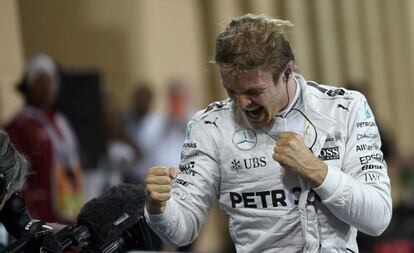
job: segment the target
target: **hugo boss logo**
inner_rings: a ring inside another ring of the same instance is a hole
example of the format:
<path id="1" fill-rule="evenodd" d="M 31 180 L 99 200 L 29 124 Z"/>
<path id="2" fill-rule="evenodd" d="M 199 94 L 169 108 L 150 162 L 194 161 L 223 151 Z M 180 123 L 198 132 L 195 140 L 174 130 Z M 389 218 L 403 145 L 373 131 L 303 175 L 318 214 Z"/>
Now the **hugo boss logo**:
<path id="1" fill-rule="evenodd" d="M 330 147 L 328 148 L 322 148 L 318 157 L 319 159 L 324 160 L 335 160 L 340 159 L 339 148 L 337 147 Z"/>
<path id="2" fill-rule="evenodd" d="M 243 151 L 247 151 L 251 150 L 256 147 L 257 141 L 257 136 L 254 130 L 250 129 L 241 129 L 237 131 L 233 134 L 233 136 L 232 141 L 236 148 Z"/>

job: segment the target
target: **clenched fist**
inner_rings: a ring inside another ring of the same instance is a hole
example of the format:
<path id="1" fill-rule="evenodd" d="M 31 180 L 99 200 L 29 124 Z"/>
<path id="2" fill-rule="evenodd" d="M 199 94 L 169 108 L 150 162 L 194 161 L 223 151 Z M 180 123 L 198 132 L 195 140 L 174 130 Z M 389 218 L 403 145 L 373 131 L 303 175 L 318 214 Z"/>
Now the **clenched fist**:
<path id="1" fill-rule="evenodd" d="M 323 182 L 326 177 L 328 168 L 327 169 L 327 165 L 316 157 L 305 144 L 302 137 L 298 134 L 293 132 L 282 132 L 277 136 L 277 140 L 276 144 L 274 148 L 273 159 L 278 162 L 283 168 L 293 171 L 302 176 L 310 183 L 312 187 L 316 187 L 323 183 Z"/>
<path id="2" fill-rule="evenodd" d="M 171 185 L 172 181 L 176 176 L 178 172 L 176 168 L 172 167 L 152 167 L 147 171 L 146 178 L 146 189 L 148 197 L 147 204 L 149 213 L 154 214 L 159 214 L 164 212 L 167 201 L 170 199 L 171 193 Z"/>

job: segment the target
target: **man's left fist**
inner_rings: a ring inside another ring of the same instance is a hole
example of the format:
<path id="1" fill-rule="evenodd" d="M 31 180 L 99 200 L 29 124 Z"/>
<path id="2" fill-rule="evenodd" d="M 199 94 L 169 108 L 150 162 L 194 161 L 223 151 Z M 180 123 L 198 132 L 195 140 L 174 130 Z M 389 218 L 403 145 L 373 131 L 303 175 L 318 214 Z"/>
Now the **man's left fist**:
<path id="1" fill-rule="evenodd" d="M 328 169 L 327 165 L 316 157 L 305 144 L 302 137 L 298 134 L 294 132 L 281 132 L 277 137 L 276 145 L 273 150 L 273 159 L 278 162 L 283 168 L 293 171 L 302 176 L 307 180 L 308 180 L 312 187 L 316 187 L 320 185 L 324 180 L 327 174 Z"/>

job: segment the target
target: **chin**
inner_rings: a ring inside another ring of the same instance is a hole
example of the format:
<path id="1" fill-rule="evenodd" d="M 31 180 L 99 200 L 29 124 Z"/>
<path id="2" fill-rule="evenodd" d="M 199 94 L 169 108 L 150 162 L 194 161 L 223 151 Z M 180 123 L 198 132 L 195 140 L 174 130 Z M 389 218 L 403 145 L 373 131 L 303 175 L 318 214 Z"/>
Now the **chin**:
<path id="1" fill-rule="evenodd" d="M 269 123 L 263 120 L 259 120 L 261 121 L 249 121 L 252 126 L 256 128 L 262 128 L 267 126 L 268 124 Z"/>
<path id="2" fill-rule="evenodd" d="M 250 121 L 249 121 L 251 125 L 255 128 L 261 128 L 260 122 Z"/>

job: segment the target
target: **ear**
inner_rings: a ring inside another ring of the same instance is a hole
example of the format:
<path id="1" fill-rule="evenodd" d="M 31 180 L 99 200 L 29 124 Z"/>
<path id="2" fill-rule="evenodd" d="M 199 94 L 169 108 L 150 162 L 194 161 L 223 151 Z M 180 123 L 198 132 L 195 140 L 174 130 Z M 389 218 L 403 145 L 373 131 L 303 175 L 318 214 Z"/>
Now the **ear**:
<path id="1" fill-rule="evenodd" d="M 286 66 L 286 67 L 283 73 L 284 81 L 288 81 L 291 75 L 294 64 L 293 65 L 293 60 L 291 60 Z"/>
<path id="2" fill-rule="evenodd" d="M 289 77 L 291 73 L 291 69 L 290 68 L 286 68 L 284 72 L 284 77 L 285 81 L 289 80 Z"/>

